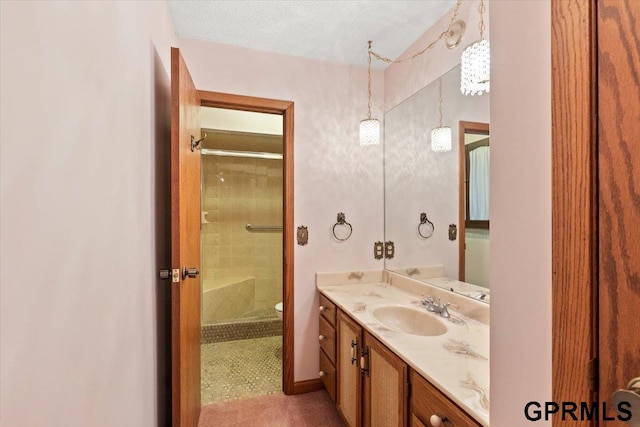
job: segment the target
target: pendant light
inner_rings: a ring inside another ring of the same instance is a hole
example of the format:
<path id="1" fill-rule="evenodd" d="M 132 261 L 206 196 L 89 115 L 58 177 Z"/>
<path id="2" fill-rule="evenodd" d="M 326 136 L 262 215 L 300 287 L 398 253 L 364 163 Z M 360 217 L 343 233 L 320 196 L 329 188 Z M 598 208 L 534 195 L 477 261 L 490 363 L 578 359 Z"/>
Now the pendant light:
<path id="1" fill-rule="evenodd" d="M 452 147 L 452 133 L 451 128 L 443 125 L 442 102 L 442 78 L 439 78 L 439 126 L 431 130 L 431 148 L 434 153 L 451 151 Z"/>
<path id="2" fill-rule="evenodd" d="M 465 95 L 471 95 L 480 94 L 490 91 L 490 44 L 488 40 L 484 39 L 484 18 L 485 8 L 484 1 L 480 0 L 480 4 L 478 9 L 480 16 L 479 28 L 480 32 L 480 39 L 469 46 L 464 50 L 461 60 L 461 92 Z"/>
<path id="3" fill-rule="evenodd" d="M 368 117 L 360 122 L 360 130 L 359 134 L 361 146 L 374 145 L 379 145 L 380 141 L 380 124 L 379 120 L 371 117 L 371 73 L 371 69 L 372 53 L 371 49 L 372 41 L 368 41 Z"/>

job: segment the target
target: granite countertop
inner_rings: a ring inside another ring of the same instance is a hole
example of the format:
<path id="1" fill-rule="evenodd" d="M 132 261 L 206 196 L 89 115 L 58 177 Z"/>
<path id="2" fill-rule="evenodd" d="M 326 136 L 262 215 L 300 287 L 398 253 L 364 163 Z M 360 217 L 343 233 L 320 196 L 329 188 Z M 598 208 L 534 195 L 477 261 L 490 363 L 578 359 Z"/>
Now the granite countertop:
<path id="1" fill-rule="evenodd" d="M 433 313 L 427 313 L 437 317 L 447 328 L 447 332 L 438 336 L 419 336 L 392 329 L 384 325 L 374 317 L 373 312 L 378 307 L 389 305 L 399 305 L 424 310 L 417 302 L 422 298 L 416 290 L 437 296 L 440 291 L 427 284 L 411 284 L 411 292 L 398 286 L 389 284 L 380 280 L 374 283 L 361 283 L 323 284 L 318 281 L 317 287 L 320 292 L 332 301 L 421 375 L 484 426 L 489 426 L 489 325 L 464 315 L 459 311 L 449 308 L 450 314 L 464 321 L 462 325 L 451 322 Z M 448 300 L 445 293 L 444 302 L 458 302 L 453 294 Z M 471 301 L 460 304 L 484 304 Z"/>

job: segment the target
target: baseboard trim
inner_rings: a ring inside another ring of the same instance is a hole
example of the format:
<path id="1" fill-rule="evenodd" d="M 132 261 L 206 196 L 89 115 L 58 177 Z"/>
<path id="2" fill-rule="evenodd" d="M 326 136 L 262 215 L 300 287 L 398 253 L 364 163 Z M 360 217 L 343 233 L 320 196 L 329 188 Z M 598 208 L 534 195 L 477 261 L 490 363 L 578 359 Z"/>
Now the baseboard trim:
<path id="1" fill-rule="evenodd" d="M 294 384 L 293 391 L 292 395 L 302 394 L 317 391 L 324 389 L 323 383 L 321 379 L 317 378 L 318 379 L 314 379 L 296 382 Z"/>

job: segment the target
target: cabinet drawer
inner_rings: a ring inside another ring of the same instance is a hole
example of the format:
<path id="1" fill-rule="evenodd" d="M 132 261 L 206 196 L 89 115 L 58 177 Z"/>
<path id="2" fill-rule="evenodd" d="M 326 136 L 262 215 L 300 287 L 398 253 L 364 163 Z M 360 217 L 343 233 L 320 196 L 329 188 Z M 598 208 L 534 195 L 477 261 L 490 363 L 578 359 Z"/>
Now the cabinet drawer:
<path id="1" fill-rule="evenodd" d="M 320 313 L 329 323 L 331 325 L 335 328 L 336 318 L 336 305 L 323 295 L 319 294 Z"/>
<path id="2" fill-rule="evenodd" d="M 321 378 L 327 391 L 331 398 L 334 403 L 336 402 L 336 372 L 334 366 L 323 351 L 321 349 L 320 354 L 320 364 Z"/>
<path id="3" fill-rule="evenodd" d="M 423 423 L 422 423 L 420 419 L 414 414 L 411 414 L 411 418 L 410 427 L 428 427 Z"/>
<path id="4" fill-rule="evenodd" d="M 323 337 L 319 340 L 320 346 L 324 351 L 328 357 L 331 362 L 335 364 L 336 346 L 336 342 L 335 329 L 320 315 L 319 322 L 319 337 Z"/>
<path id="5" fill-rule="evenodd" d="M 450 427 L 469 427 L 473 426 L 480 427 L 480 425 L 427 381 L 414 371 L 411 374 L 412 392 L 410 408 L 412 416 L 412 425 L 420 426 L 420 424 L 413 424 L 414 417 L 424 425 L 429 425 L 431 416 L 435 414 L 448 419 L 450 424 L 444 424 Z"/>

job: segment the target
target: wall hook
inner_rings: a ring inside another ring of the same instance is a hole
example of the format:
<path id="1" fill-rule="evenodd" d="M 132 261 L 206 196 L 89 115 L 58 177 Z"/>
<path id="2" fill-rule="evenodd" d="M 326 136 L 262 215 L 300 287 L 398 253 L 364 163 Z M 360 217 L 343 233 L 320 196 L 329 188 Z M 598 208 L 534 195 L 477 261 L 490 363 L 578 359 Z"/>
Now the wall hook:
<path id="1" fill-rule="evenodd" d="M 201 147 L 200 148 L 200 144 L 207 136 L 206 132 L 203 137 L 201 139 L 197 140 L 196 141 L 194 135 L 191 135 L 191 150 L 192 152 L 197 149 L 198 151 Z"/>

